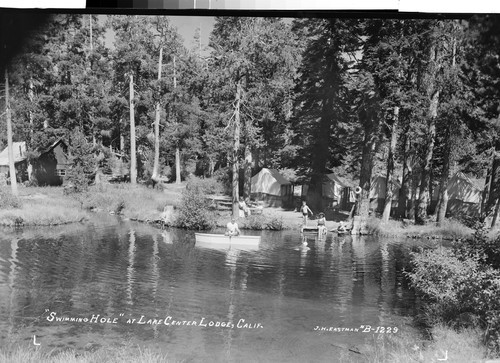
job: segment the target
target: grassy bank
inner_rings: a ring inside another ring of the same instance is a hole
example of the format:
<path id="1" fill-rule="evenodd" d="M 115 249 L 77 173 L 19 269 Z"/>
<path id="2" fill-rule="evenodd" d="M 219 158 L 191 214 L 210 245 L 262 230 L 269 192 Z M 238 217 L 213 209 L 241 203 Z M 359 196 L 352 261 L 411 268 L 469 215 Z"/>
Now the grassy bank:
<path id="1" fill-rule="evenodd" d="M 397 237 L 404 236 L 408 238 L 439 238 L 449 240 L 456 240 L 471 237 L 474 232 L 472 229 L 455 220 L 445 220 L 441 226 L 437 226 L 433 221 L 425 225 L 421 225 L 407 224 L 401 221 L 391 220 L 387 222 L 383 222 L 379 219 L 371 219 L 369 222 L 369 230 L 373 235 L 377 235 L 383 237 Z"/>
<path id="2" fill-rule="evenodd" d="M 169 360 L 166 355 L 154 352 L 148 349 L 135 348 L 131 347 L 111 347 L 101 348 L 94 351 L 76 351 L 72 349 L 60 351 L 42 349 L 31 345 L 26 346 L 0 350 L 0 362 L 19 363 L 96 363 L 100 362 L 113 363 L 131 362 L 152 363 L 164 363 L 173 362 L 173 360 Z"/>
<path id="3" fill-rule="evenodd" d="M 431 330 L 431 340 L 415 340 L 414 336 L 400 332 L 396 334 L 386 334 L 374 335 L 372 340 L 357 354 L 352 356 L 345 362 L 388 363 L 437 362 L 447 356 L 447 362 L 461 363 L 484 362 L 487 358 L 486 348 L 481 344 L 481 336 L 479 332 L 469 329 L 458 332 L 443 325 L 439 325 Z M 62 350 L 48 350 L 37 346 L 29 345 L 0 349 L 0 362 L 21 363 L 94 363 L 102 362 L 113 363 L 129 362 L 134 363 L 160 363 L 175 362 L 176 360 L 168 358 L 168 355 L 155 352 L 147 348 L 135 347 L 129 345 L 117 347 L 107 347 L 77 351 L 72 349 Z"/>
<path id="4" fill-rule="evenodd" d="M 471 329 L 465 329 L 458 332 L 444 325 L 438 324 L 430 331 L 431 339 L 416 341 L 414 337 L 401 332 L 393 335 L 388 334 L 374 338 L 369 347 L 368 351 L 364 353 L 362 359 L 356 361 L 361 361 L 369 363 L 379 363 L 386 362 L 390 363 L 411 362 L 437 362 L 441 359 L 444 360 L 447 356 L 447 362 L 463 363 L 480 362 L 484 362 L 487 356 L 487 350 L 481 341 L 481 335 L 479 331 Z"/>
<path id="5" fill-rule="evenodd" d="M 149 221 L 158 219 L 166 204 L 178 205 L 182 190 L 184 186 L 173 185 L 162 191 L 151 189 L 141 185 L 119 184 L 114 185 L 105 184 L 90 187 L 88 191 L 81 193 L 64 194 L 64 187 L 19 187 L 19 197 L 12 197 L 9 188 L 3 187 L 0 191 L 0 225 L 7 226 L 40 226 L 57 225 L 83 221 L 89 218 L 92 212 L 100 212 L 122 214 L 125 218 Z"/>
<path id="6" fill-rule="evenodd" d="M 81 208 L 88 210 L 120 214 L 129 219 L 144 221 L 151 221 L 158 220 L 162 211 L 166 205 L 178 206 L 180 202 L 181 194 L 186 185 L 169 185 L 162 191 L 145 187 L 141 185 L 121 184 L 103 184 L 96 186 L 92 186 L 88 192 L 83 193 L 79 196 L 75 194 L 75 198 L 79 199 L 81 204 Z"/>
<path id="7" fill-rule="evenodd" d="M 0 225 L 7 226 L 14 226 L 18 225 L 31 226 L 56 225 L 83 221 L 88 217 L 87 213 L 80 208 L 78 202 L 65 196 L 62 188 L 50 187 L 38 188 L 19 188 L 19 196 L 17 198 L 10 196 L 10 191 L 6 186 L 1 190 Z"/>

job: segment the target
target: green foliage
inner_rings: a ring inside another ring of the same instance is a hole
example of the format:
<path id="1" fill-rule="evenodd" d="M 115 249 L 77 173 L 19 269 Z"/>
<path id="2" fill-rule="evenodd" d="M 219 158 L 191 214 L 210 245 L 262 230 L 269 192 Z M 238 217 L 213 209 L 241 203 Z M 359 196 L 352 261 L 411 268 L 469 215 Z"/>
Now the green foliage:
<path id="1" fill-rule="evenodd" d="M 220 168 L 214 172 L 213 178 L 221 185 L 222 189 L 222 193 L 227 195 L 231 194 L 232 188 L 232 173 L 230 169 L 228 168 Z"/>
<path id="2" fill-rule="evenodd" d="M 72 135 L 72 136 L 69 148 L 69 158 L 71 162 L 71 165 L 67 173 L 67 178 L 68 184 L 72 184 L 72 188 L 65 189 L 69 191 L 82 192 L 87 190 L 89 185 L 91 182 L 96 170 L 96 158 L 94 158 L 92 143 L 87 142 L 84 134 L 80 130 L 76 130 Z"/>
<path id="3" fill-rule="evenodd" d="M 216 225 L 216 221 L 215 214 L 212 208 L 211 203 L 206 197 L 206 195 L 217 190 L 217 187 L 213 180 L 209 179 L 201 179 L 193 176 L 188 182 L 186 186 L 186 190 L 183 192 L 181 201 L 179 206 L 175 225 L 181 228 L 200 230 L 205 230 L 214 228 Z"/>
<path id="4" fill-rule="evenodd" d="M 485 330 L 485 341 L 492 352 L 500 353 L 500 276 L 499 265 L 500 247 L 499 240 L 488 240 L 483 231 L 478 230 L 474 237 L 465 241 L 455 243 L 452 248 L 441 248 L 433 250 L 426 250 L 412 254 L 412 269 L 406 274 L 419 295 L 423 297 L 425 304 L 425 321 L 430 324 L 435 324 L 442 321 L 456 328 L 469 327 L 479 327 Z"/>
<path id="5" fill-rule="evenodd" d="M 258 230 L 280 230 L 284 229 L 283 218 L 273 215 L 263 214 L 258 215 L 251 215 L 242 220 L 238 221 L 241 229 L 245 229 Z"/>

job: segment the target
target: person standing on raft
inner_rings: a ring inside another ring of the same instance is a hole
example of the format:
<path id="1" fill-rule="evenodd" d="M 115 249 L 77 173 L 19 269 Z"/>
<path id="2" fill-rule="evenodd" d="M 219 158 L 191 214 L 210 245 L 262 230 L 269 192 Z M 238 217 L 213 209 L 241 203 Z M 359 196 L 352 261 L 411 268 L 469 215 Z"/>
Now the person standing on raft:
<path id="1" fill-rule="evenodd" d="M 303 226 L 306 226 L 307 224 L 308 215 L 309 213 L 313 214 L 312 210 L 308 207 L 305 200 L 303 202 L 302 200 L 302 205 L 300 210 L 301 210 L 303 217 Z"/>

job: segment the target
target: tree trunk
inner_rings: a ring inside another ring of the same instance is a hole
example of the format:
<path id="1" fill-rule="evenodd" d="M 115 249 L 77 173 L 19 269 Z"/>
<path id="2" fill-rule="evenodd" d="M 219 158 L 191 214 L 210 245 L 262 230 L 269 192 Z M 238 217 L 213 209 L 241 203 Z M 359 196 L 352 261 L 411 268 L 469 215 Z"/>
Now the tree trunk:
<path id="1" fill-rule="evenodd" d="M 32 108 L 34 104 L 34 91 L 33 80 L 30 76 L 29 85 L 29 89 L 28 93 L 30 104 L 29 117 L 30 131 L 29 129 L 30 140 L 30 144 L 31 144 L 33 140 L 34 124 L 34 120 Z"/>
<path id="2" fill-rule="evenodd" d="M 238 156 L 240 144 L 240 112 L 241 90 L 241 81 L 238 81 L 237 85 L 236 96 L 236 102 L 234 114 L 233 140 L 232 165 L 232 204 L 233 202 L 232 214 L 233 218 L 238 218 L 239 214 L 239 163 Z"/>
<path id="3" fill-rule="evenodd" d="M 175 155 L 176 175 L 176 184 L 181 184 L 181 169 L 180 150 L 179 145 L 176 146 Z M 173 86 L 175 90 L 176 88 L 177 83 L 176 78 L 176 58 L 174 55 L 173 60 Z M 177 118 L 176 120 L 176 125 L 177 123 Z"/>
<path id="4" fill-rule="evenodd" d="M 246 141 L 244 153 L 245 153 L 244 158 L 244 183 L 243 196 L 246 200 L 246 198 L 250 198 L 251 190 L 251 185 L 252 161 L 252 155 L 248 141 Z"/>
<path id="5" fill-rule="evenodd" d="M 180 155 L 180 151 L 179 147 L 176 147 L 175 154 L 175 159 L 176 177 L 176 184 L 181 184 L 181 168 Z"/>
<path id="6" fill-rule="evenodd" d="M 90 49 L 92 53 L 93 47 L 93 40 L 92 23 L 92 14 L 89 15 L 89 20 L 90 36 Z"/>
<path id="7" fill-rule="evenodd" d="M 418 174 L 412 171 L 411 176 L 411 193 L 409 202 L 407 208 L 408 219 L 410 219 L 414 220 L 416 215 L 417 203 L 419 196 L 420 178 Z"/>
<path id="8" fill-rule="evenodd" d="M 208 176 L 211 177 L 213 176 L 214 171 L 215 167 L 215 163 L 212 157 L 208 157 Z"/>
<path id="9" fill-rule="evenodd" d="M 437 110 L 439 99 L 439 90 L 436 90 L 432 95 L 429 109 L 428 136 L 427 147 L 422 168 L 418 202 L 415 218 L 415 222 L 418 224 L 424 224 L 427 216 L 427 211 L 429 204 L 429 192 L 430 178 L 433 154 L 436 132 L 436 124 Z"/>
<path id="10" fill-rule="evenodd" d="M 34 104 L 34 91 L 33 80 L 30 76 L 29 85 L 29 89 L 28 93 L 30 102 L 29 119 L 30 129 L 29 134 L 30 136 L 29 143 L 31 146 L 33 142 L 34 124 L 34 118 L 32 108 Z M 32 181 L 33 175 L 33 165 L 31 159 L 30 161 L 29 159 L 27 168 L 28 178 L 29 181 Z"/>
<path id="11" fill-rule="evenodd" d="M 15 165 L 13 146 L 13 141 L 10 104 L 9 93 L 9 85 L 8 72 L 6 67 L 5 69 L 5 96 L 6 116 L 7 128 L 8 150 L 9 168 L 11 188 L 12 194 L 16 197 L 18 194 L 17 183 Z"/>
<path id="12" fill-rule="evenodd" d="M 491 225 L 491 229 L 494 229 L 495 225 L 496 226 L 499 214 L 500 204 L 500 199 L 497 199 L 496 202 L 494 213 L 492 219 Z"/>
<path id="13" fill-rule="evenodd" d="M 120 153 L 123 154 L 124 150 L 125 139 L 123 133 L 120 133 Z"/>
<path id="14" fill-rule="evenodd" d="M 403 139 L 403 166 L 401 187 L 399 192 L 398 205 L 398 218 L 408 218 L 407 210 L 407 206 L 410 202 L 409 203 L 409 198 L 411 191 L 411 173 L 409 163 L 409 150 L 410 142 L 409 138 L 407 134 L 409 130 L 406 130 Z"/>
<path id="15" fill-rule="evenodd" d="M 490 174 L 489 183 L 489 190 L 487 194 L 487 200 L 485 204 L 484 211 L 483 219 L 489 216 L 493 210 L 499 202 L 500 196 L 500 141 L 497 141 L 495 145 L 495 149 L 493 153 L 493 160 Z M 492 223 L 493 226 L 493 220 Z"/>
<path id="16" fill-rule="evenodd" d="M 437 216 L 436 221 L 438 226 L 441 226 L 445 219 L 447 209 L 448 201 L 448 194 L 447 189 L 449 180 L 450 172 L 450 163 L 451 143 L 450 136 L 451 138 L 449 127 L 446 131 L 444 157 L 443 162 L 442 175 L 439 188 L 439 193 L 437 211 Z"/>
<path id="17" fill-rule="evenodd" d="M 387 165 L 386 182 L 386 195 L 382 217 L 382 221 L 388 221 L 390 217 L 393 197 L 394 193 L 395 184 L 393 180 L 394 176 L 394 156 L 397 144 L 397 131 L 399 120 L 399 107 L 396 106 L 394 109 L 394 122 L 392 128 L 390 145 L 389 149 Z"/>
<path id="18" fill-rule="evenodd" d="M 362 151 L 362 157 L 360 175 L 360 182 L 361 192 L 358 196 L 358 207 L 356 211 L 351 232 L 353 234 L 368 234 L 367 226 L 367 222 L 369 215 L 370 205 L 370 201 L 369 197 L 374 157 L 377 144 L 378 133 L 376 127 L 369 127 L 365 129 L 364 145 Z"/>
<path id="19" fill-rule="evenodd" d="M 489 169 L 488 167 L 484 188 L 482 194 L 480 213 L 480 218 L 483 222 L 486 217 L 487 212 L 486 210 L 489 200 L 490 193 L 492 182 L 492 173 L 494 169 L 495 161 L 495 148 L 493 148 L 491 152 L 492 152 L 491 161 L 491 165 Z"/>
<path id="20" fill-rule="evenodd" d="M 449 198 L 447 189 L 450 176 L 451 163 L 452 159 L 452 154 L 451 156 L 452 149 L 451 144 L 452 130 L 450 129 L 451 125 L 446 125 L 445 142 L 444 156 L 442 173 L 439 192 L 437 214 L 436 221 L 438 226 L 441 226 L 445 220 Z M 456 41 L 453 37 L 452 42 L 452 62 L 451 67 L 454 68 L 456 67 Z"/>
<path id="21" fill-rule="evenodd" d="M 160 89 L 158 89 L 158 99 L 155 106 L 155 111 L 154 134 L 154 159 L 153 170 L 151 179 L 156 183 L 160 182 L 159 177 L 159 165 L 160 143 L 160 139 L 159 135 L 160 131 L 160 116 L 161 110 L 160 93 Z M 158 66 L 158 74 L 157 78 L 159 82 L 161 79 L 162 59 L 163 49 L 161 46 L 160 48 Z"/>
<path id="22" fill-rule="evenodd" d="M 130 142 L 131 146 L 130 157 L 130 180 L 131 184 L 137 184 L 137 171 L 136 148 L 135 126 L 134 105 L 134 95 L 133 76 L 134 75 L 130 74 L 130 81 L 129 86 L 130 90 L 129 97 L 130 119 Z"/>
<path id="23" fill-rule="evenodd" d="M 336 91 L 331 87 L 327 92 L 323 99 L 321 117 L 319 121 L 319 126 L 316 131 L 315 138 L 315 143 L 312 150 L 313 151 L 311 163 L 312 173 L 307 195 L 307 203 L 312 210 L 318 211 L 323 209 L 323 201 L 322 197 L 323 181 L 327 163 L 328 152 L 330 141 L 332 122 L 332 118 L 331 111 Z"/>

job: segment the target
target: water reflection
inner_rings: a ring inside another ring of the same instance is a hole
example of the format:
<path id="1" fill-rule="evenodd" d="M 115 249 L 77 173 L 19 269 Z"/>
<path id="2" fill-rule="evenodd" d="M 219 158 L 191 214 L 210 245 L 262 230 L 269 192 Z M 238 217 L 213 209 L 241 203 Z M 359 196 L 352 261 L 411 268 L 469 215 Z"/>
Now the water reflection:
<path id="1" fill-rule="evenodd" d="M 127 302 L 129 305 L 133 305 L 132 294 L 134 278 L 135 271 L 134 270 L 134 261 L 136 248 L 135 245 L 135 231 L 130 230 L 129 234 L 130 238 L 129 241 L 128 256 L 127 279 Z"/>
<path id="2" fill-rule="evenodd" d="M 195 247 L 193 233 L 179 230 L 162 231 L 133 222 L 113 222 L 58 230 L 58 234 L 28 231 L 0 236 L 0 293 L 2 298 L 0 317 L 1 344 L 20 336 L 26 339 L 36 333 L 47 346 L 83 349 L 89 344 L 115 344 L 126 340 L 166 352 L 174 360 L 201 361 L 291 361 L 332 361 L 332 356 L 339 356 L 338 348 L 354 343 L 361 345 L 369 338 L 362 334 L 323 333 L 314 330 L 316 326 L 335 327 L 356 327 L 362 324 L 402 326 L 401 316 L 414 314 L 414 298 L 401 282 L 402 261 L 408 248 L 397 240 L 378 240 L 373 238 L 329 235 L 323 241 L 313 237 L 302 237 L 294 231 L 264 232 L 259 250 L 216 249 Z M 265 328 L 234 328 L 187 326 L 167 326 L 160 324 L 127 324 L 127 319 L 140 319 L 142 315 L 146 319 L 165 319 L 168 315 L 174 320 L 227 322 L 236 325 L 243 319 L 246 323 L 261 323 Z M 47 321 L 48 313 L 71 317 L 120 317 L 120 324 L 99 324 Z"/>

